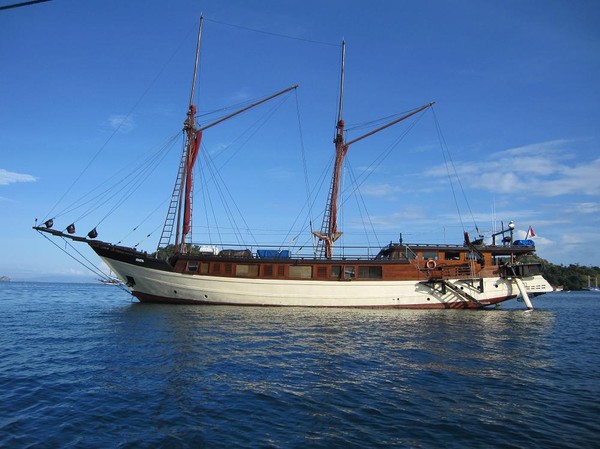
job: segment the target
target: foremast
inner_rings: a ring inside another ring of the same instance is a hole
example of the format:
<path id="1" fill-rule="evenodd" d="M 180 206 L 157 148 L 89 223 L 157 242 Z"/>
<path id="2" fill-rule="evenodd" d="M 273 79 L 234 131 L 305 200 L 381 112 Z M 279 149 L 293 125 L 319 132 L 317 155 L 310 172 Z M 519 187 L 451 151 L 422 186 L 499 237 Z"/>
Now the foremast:
<path id="1" fill-rule="evenodd" d="M 174 253 L 183 253 L 187 251 L 186 239 L 191 230 L 193 194 L 193 170 L 199 151 L 202 136 L 202 132 L 196 126 L 196 107 L 194 99 L 200 55 L 202 32 L 204 18 L 201 15 L 198 32 L 192 83 L 190 93 L 189 105 L 183 128 L 183 132 L 185 136 L 185 141 L 175 183 L 172 194 L 169 207 L 157 249 L 157 252 L 168 245 L 171 241 L 173 229 L 175 229 Z"/>
<path id="2" fill-rule="evenodd" d="M 350 145 L 387 128 L 416 114 L 432 106 L 436 102 L 431 102 L 404 115 L 382 126 L 348 142 L 345 141 L 345 125 L 343 117 L 344 77 L 345 55 L 345 41 L 343 41 L 341 48 L 341 58 L 340 89 L 337 122 L 334 140 L 335 150 L 335 157 L 331 184 L 322 223 L 321 232 L 312 232 L 318 239 L 316 255 L 328 259 L 333 258 L 333 249 L 335 241 L 341 237 L 342 233 L 338 229 L 337 216 L 338 218 L 338 204 L 340 195 L 339 191 L 343 164 L 346 155 Z"/>
<path id="3" fill-rule="evenodd" d="M 193 102 L 198 70 L 202 31 L 203 17 L 201 17 L 198 35 L 192 85 L 188 110 L 183 129 L 185 136 L 185 143 L 169 208 L 157 250 L 164 248 L 170 243 L 173 228 L 175 228 L 174 254 L 185 254 L 188 250 L 189 243 L 188 238 L 192 229 L 193 180 L 193 171 L 199 152 L 203 131 L 283 94 L 299 87 L 294 85 L 260 100 L 202 127 L 197 127 L 196 120 L 196 106 Z"/>

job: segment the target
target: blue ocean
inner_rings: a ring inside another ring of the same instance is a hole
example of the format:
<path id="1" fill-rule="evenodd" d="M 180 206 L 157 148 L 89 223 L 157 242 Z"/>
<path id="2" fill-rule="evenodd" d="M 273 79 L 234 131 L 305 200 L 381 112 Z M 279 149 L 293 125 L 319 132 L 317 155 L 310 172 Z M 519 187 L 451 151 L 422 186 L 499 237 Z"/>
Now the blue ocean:
<path id="1" fill-rule="evenodd" d="M 19 283 L 0 283 L 0 448 L 386 448 L 588 448 L 600 446 L 600 294 L 591 292 L 557 292 L 533 299 L 536 310 L 527 314 L 521 302 L 512 301 L 499 308 L 476 311 L 445 310 L 432 311 L 226 307 L 222 306 L 177 306 L 142 304 L 117 287 L 96 284 Z"/>

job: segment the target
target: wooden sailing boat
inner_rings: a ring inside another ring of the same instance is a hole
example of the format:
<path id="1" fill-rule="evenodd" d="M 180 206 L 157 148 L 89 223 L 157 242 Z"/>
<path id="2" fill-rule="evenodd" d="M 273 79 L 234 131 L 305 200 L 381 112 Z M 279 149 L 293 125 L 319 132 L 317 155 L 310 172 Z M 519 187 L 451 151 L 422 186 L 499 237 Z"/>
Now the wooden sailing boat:
<path id="1" fill-rule="evenodd" d="M 52 218 L 33 228 L 41 232 L 87 244 L 96 252 L 136 298 L 145 302 L 274 306 L 411 308 L 481 308 L 522 295 L 528 307 L 533 308 L 528 296 L 551 292 L 552 288 L 540 273 L 540 264 L 520 263 L 522 257 L 533 253 L 535 249 L 530 240 L 525 244 L 513 241 L 513 224 L 495 234 L 492 245 L 471 241 L 466 233 L 462 245 L 410 244 L 393 242 L 369 255 L 336 257 L 335 244 L 341 234 L 337 222 L 340 179 L 344 159 L 351 145 L 431 107 L 434 103 L 429 103 L 377 129 L 350 141 L 346 141 L 343 115 L 343 97 L 345 45 L 342 45 L 342 59 L 340 83 L 340 97 L 335 139 L 335 162 L 321 230 L 313 232 L 318 242 L 313 253 L 302 257 L 288 251 L 244 248 L 219 251 L 217 247 L 207 247 L 195 252 L 190 251 L 189 233 L 191 226 L 193 171 L 204 131 L 231 117 L 291 90 L 293 86 L 202 128 L 196 125 L 196 107 L 193 102 L 202 30 L 201 20 L 190 102 L 184 127 L 187 142 L 180 163 L 176 182 L 157 252 L 153 254 L 97 240 L 95 230 L 84 237 L 74 235 L 74 226 L 66 233 L 52 229 Z M 169 245 L 174 232 L 174 254 L 170 257 L 161 257 L 161 249 Z M 497 245 L 494 238 L 502 235 L 501 243 Z"/>

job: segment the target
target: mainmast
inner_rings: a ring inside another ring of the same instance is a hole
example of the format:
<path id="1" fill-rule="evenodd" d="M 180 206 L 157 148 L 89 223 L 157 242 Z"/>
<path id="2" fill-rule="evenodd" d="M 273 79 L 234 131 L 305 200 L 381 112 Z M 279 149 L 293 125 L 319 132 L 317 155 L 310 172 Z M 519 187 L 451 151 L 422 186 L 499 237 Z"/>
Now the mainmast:
<path id="1" fill-rule="evenodd" d="M 335 149 L 335 159 L 331 186 L 321 229 L 321 232 L 316 232 L 312 233 L 320 240 L 317 247 L 317 254 L 328 259 L 332 258 L 333 243 L 343 234 L 337 231 L 337 204 L 339 196 L 339 187 L 343 163 L 348 147 L 344 142 L 344 122 L 342 117 L 343 109 L 344 79 L 345 55 L 345 41 L 343 41 L 341 52 L 340 89 L 337 121 L 334 139 Z"/>
<path id="2" fill-rule="evenodd" d="M 350 145 L 393 125 L 432 106 L 434 101 L 386 124 L 349 142 L 345 142 L 344 128 L 345 124 L 342 116 L 343 106 L 344 84 L 345 46 L 345 40 L 342 43 L 342 53 L 340 83 L 340 93 L 339 100 L 338 115 L 334 140 L 335 148 L 335 159 L 330 190 L 325 210 L 321 232 L 312 232 L 319 240 L 317 247 L 317 255 L 327 259 L 331 259 L 333 255 L 333 244 L 343 233 L 338 231 L 337 222 L 340 180 L 344 160 Z"/>

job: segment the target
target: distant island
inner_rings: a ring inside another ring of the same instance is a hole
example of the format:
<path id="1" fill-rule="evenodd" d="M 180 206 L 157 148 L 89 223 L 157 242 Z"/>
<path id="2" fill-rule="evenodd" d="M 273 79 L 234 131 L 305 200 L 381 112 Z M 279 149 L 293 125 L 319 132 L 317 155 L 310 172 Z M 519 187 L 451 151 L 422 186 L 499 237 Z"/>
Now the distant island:
<path id="1" fill-rule="evenodd" d="M 7 276 L 0 276 L 0 282 L 10 282 L 11 279 Z"/>

